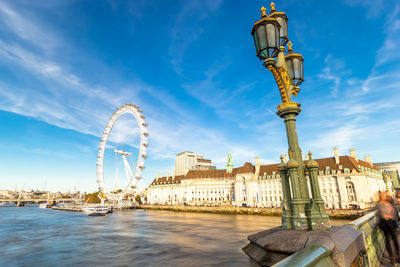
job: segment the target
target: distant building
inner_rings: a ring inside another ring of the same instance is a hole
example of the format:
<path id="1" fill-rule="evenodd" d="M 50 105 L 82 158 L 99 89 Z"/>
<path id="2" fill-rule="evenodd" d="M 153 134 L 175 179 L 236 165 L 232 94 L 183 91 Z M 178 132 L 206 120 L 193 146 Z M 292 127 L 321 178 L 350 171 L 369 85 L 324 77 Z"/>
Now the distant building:
<path id="1" fill-rule="evenodd" d="M 12 198 L 14 196 L 14 192 L 9 190 L 0 190 L 0 198 L 6 199 L 8 198 Z"/>
<path id="2" fill-rule="evenodd" d="M 180 175 L 184 175 L 190 170 L 211 170 L 216 169 L 216 167 L 212 165 L 212 161 L 208 159 L 204 159 L 204 156 L 191 152 L 183 152 L 177 155 L 176 154 L 175 167 L 175 175 L 179 176 Z"/>
<path id="3" fill-rule="evenodd" d="M 392 181 L 393 185 L 396 190 L 400 190 L 400 161 L 396 161 L 398 162 L 390 162 L 374 163 L 374 165 L 380 169 L 386 177 Z"/>
<path id="4" fill-rule="evenodd" d="M 224 205 L 268 207 L 280 206 L 282 199 L 282 190 L 278 164 L 260 165 L 259 159 L 255 157 L 255 165 L 247 162 L 241 167 L 235 168 L 229 173 L 224 169 L 189 169 L 186 173 L 178 172 L 174 174 L 156 178 L 147 189 L 147 200 L 149 204 L 166 204 L 170 205 L 186 203 L 190 205 Z M 364 208 L 373 204 L 378 192 L 392 187 L 391 182 L 383 179 L 382 172 L 368 160 L 359 160 L 355 150 L 350 150 L 350 156 L 339 156 L 338 149 L 334 148 L 334 157 L 316 159 L 319 165 L 318 174 L 321 193 L 327 208 L 349 208 L 358 206 Z M 177 155 L 179 157 L 182 153 Z"/>

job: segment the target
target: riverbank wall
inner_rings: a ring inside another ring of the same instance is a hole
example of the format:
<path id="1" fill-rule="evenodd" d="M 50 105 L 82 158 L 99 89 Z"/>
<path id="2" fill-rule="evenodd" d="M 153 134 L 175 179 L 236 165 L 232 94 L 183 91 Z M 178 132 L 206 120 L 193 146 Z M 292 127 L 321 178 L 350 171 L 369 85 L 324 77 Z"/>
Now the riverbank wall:
<path id="1" fill-rule="evenodd" d="M 272 208 L 250 207 L 221 206 L 217 207 L 197 206 L 171 205 L 146 205 L 139 205 L 137 208 L 149 210 L 163 210 L 179 212 L 211 213 L 222 214 L 241 214 L 252 215 L 275 216 L 282 216 L 282 211 L 280 207 Z M 352 210 L 339 210 L 326 210 L 329 217 L 333 219 L 350 219 L 350 220 L 358 218 L 362 216 L 366 213 L 366 210 L 360 210 L 356 211 Z"/>

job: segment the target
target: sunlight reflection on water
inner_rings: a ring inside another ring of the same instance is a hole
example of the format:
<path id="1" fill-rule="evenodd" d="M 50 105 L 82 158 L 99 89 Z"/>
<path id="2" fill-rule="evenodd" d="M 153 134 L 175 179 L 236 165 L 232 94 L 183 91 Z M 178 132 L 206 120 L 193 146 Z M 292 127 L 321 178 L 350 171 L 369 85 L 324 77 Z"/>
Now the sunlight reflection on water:
<path id="1" fill-rule="evenodd" d="M 36 205 L 22 208 L 9 207 L 0 209 L 0 266 L 104 266 L 247 266 L 248 262 L 247 256 L 240 249 L 247 244 L 248 235 L 280 225 L 280 217 L 245 215 L 227 215 L 196 213 L 187 213 L 164 211 L 150 211 L 136 210 L 115 212 L 108 217 L 89 217 L 84 214 L 46 209 L 39 209 Z M 348 221 L 332 221 L 337 226 Z"/>

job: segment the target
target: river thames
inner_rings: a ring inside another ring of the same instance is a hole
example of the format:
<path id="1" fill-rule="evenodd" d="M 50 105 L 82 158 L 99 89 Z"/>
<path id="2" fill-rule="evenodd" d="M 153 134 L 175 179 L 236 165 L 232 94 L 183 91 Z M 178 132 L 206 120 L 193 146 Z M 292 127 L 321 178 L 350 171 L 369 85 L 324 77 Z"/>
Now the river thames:
<path id="1" fill-rule="evenodd" d="M 85 214 L 47 209 L 39 209 L 37 205 L 20 208 L 12 207 L 0 207 L 0 214 L 0 266 L 247 266 L 248 262 L 247 256 L 240 249 L 247 244 L 247 236 L 256 232 L 280 225 L 280 217 L 248 215 L 227 215 L 196 213 L 186 213 L 166 211 L 150 211 L 140 210 L 116 211 L 107 217 L 90 217 Z M 337 225 L 347 221 L 333 221 Z"/>

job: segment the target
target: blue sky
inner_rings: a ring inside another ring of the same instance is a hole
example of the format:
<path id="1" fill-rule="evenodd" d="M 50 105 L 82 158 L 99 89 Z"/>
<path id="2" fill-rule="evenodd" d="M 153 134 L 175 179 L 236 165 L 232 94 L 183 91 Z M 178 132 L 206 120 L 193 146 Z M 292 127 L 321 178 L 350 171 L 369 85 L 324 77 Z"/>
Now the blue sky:
<path id="1" fill-rule="evenodd" d="M 183 151 L 192 151 L 203 154 L 221 168 L 225 166 L 227 154 L 231 151 L 236 167 L 259 156 L 263 163 L 275 163 L 287 150 L 284 123 L 274 114 L 281 99 L 273 78 L 255 55 L 254 44 L 250 33 L 253 23 L 260 18 L 260 6 L 270 7 L 267 1 L 224 1 L 220 0 L 196 1 L 72 1 L 19 1 L 0 1 L 0 120 L 2 127 L 0 134 L 0 189 L 35 189 L 96 191 L 96 159 L 100 136 L 110 115 L 123 103 L 134 103 L 142 108 L 149 126 L 149 153 L 140 187 L 144 189 L 157 173 L 164 174 L 173 169 L 175 155 Z M 400 2 L 371 0 L 315 1 L 276 1 L 276 8 L 286 12 L 289 18 L 289 36 L 295 51 L 303 54 L 305 79 L 296 101 L 302 104 L 303 111 L 298 118 L 298 132 L 303 153 L 311 150 L 316 158 L 331 156 L 336 145 L 342 155 L 354 147 L 361 158 L 369 154 L 375 162 L 399 160 L 400 104 Z M 121 120 L 111 134 L 115 145 L 134 152 L 138 141 L 136 122 L 127 116 Z M 105 162 L 107 166 L 106 179 L 110 185 L 118 162 L 109 150 Z"/>

